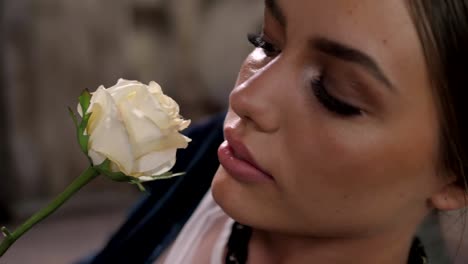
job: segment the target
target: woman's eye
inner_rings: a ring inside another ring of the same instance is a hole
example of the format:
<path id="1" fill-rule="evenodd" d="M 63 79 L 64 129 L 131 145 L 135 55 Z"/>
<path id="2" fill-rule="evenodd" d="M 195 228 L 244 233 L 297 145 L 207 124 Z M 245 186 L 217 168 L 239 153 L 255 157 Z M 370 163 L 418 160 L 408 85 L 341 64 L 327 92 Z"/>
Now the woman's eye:
<path id="1" fill-rule="evenodd" d="M 281 53 L 281 50 L 276 47 L 271 43 L 265 40 L 263 34 L 248 34 L 247 39 L 248 37 L 248 40 L 253 46 L 257 48 L 261 48 L 268 57 L 274 57 Z"/>
<path id="2" fill-rule="evenodd" d="M 347 103 L 340 100 L 329 94 L 326 88 L 324 81 L 324 75 L 322 74 L 321 76 L 313 80 L 311 84 L 314 94 L 320 103 L 329 111 L 344 117 L 350 117 L 362 115 L 362 110 Z"/>

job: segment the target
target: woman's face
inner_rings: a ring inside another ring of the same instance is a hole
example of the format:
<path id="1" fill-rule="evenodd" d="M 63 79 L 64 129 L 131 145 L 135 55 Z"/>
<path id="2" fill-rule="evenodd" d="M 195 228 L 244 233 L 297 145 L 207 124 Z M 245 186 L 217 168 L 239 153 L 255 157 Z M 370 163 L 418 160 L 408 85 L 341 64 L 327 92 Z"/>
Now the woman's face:
<path id="1" fill-rule="evenodd" d="M 403 228 L 415 228 L 429 210 L 429 198 L 440 186 L 441 177 L 436 175 L 439 131 L 435 99 L 430 88 L 421 44 L 404 0 L 379 1 L 371 0 L 266 0 L 263 34 L 249 38 L 257 46 L 242 65 L 236 85 L 230 96 L 230 107 L 225 123 L 226 142 L 220 149 L 221 166 L 213 182 L 213 195 L 222 208 L 236 220 L 260 228 L 284 232 L 329 237 L 368 235 L 378 232 L 394 232 Z"/>

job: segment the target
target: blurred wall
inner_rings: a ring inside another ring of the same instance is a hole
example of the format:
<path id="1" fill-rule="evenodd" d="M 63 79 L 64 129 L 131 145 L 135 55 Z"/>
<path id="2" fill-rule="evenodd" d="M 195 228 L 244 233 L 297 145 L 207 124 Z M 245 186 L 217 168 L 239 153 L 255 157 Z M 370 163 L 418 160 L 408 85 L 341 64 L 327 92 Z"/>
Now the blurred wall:
<path id="1" fill-rule="evenodd" d="M 7 129 L 9 146 L 2 146 L 10 152 L 12 173 L 1 177 L 12 179 L 17 184 L 1 185 L 1 189 L 15 189 L 8 198 L 17 201 L 26 201 L 57 194 L 88 164 L 76 145 L 74 129 L 66 108 L 70 106 L 75 107 L 77 97 L 83 88 L 95 89 L 101 84 L 109 86 L 115 83 L 118 78 L 137 79 L 144 82 L 155 80 L 162 84 L 164 90 L 179 102 L 184 116 L 196 120 L 224 108 L 227 101 L 227 94 L 232 87 L 240 64 L 251 47 L 247 44 L 245 34 L 259 29 L 261 23 L 262 1 L 240 0 L 99 0 L 4 0 L 2 24 L 6 30 L 1 34 L 5 44 L 2 50 L 2 74 L 4 78 L 3 93 L 8 121 L 3 129 Z M 109 187 L 100 184 L 97 189 Z"/>
<path id="2" fill-rule="evenodd" d="M 3 184 L 0 185 L 0 223 L 9 220 L 10 216 L 9 208 L 7 204 L 9 199 L 12 194 L 9 187 L 13 185 L 11 175 L 10 177 L 11 157 L 10 148 L 8 147 L 9 143 L 9 131 L 6 126 L 8 115 L 6 104 L 7 100 L 6 98 L 5 79 L 5 64 L 0 63 L 0 126 L 1 124 L 0 133 L 0 147 L 0 158 L 0 168 L 2 168 L 2 175 L 0 179 Z M 0 23 L 0 36 L 2 36 L 5 29 L 4 23 Z M 0 51 L 4 50 L 4 39 L 0 37 Z M 0 61 L 4 61 L 4 53 L 0 52 Z M 4 1 L 0 0 L 0 10 L 3 10 Z M 3 11 L 0 14 L 0 21 L 3 21 Z"/>

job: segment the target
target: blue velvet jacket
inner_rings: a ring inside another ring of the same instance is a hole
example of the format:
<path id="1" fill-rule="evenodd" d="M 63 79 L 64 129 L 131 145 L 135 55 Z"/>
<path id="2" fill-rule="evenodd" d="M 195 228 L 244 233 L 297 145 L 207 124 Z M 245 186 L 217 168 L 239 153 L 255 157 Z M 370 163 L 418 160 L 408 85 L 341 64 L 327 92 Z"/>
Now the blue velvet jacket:
<path id="1" fill-rule="evenodd" d="M 106 263 L 119 264 L 152 264 L 164 250 L 174 240 L 201 200 L 210 187 L 213 176 L 219 165 L 217 157 L 217 149 L 224 139 L 222 130 L 224 115 L 220 115 L 190 129 L 187 134 L 192 140 L 187 149 L 178 152 L 177 163 L 172 172 L 187 172 L 184 176 L 168 180 L 151 182 L 146 187 L 149 192 L 132 211 L 126 221 L 112 237 L 104 248 L 93 256 L 78 263 L 81 264 L 102 264 Z"/>

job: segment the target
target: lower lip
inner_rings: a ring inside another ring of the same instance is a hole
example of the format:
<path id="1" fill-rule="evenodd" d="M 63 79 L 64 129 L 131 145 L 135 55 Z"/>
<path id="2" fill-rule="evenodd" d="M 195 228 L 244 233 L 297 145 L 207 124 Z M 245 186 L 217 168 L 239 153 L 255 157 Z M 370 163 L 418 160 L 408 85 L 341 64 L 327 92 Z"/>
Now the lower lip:
<path id="1" fill-rule="evenodd" d="M 262 171 L 251 164 L 234 156 L 233 150 L 232 149 L 227 141 L 226 141 L 221 144 L 218 150 L 218 156 L 220 163 L 227 172 L 234 178 L 242 182 L 253 183 L 271 182 L 273 179 L 271 176 Z"/>

